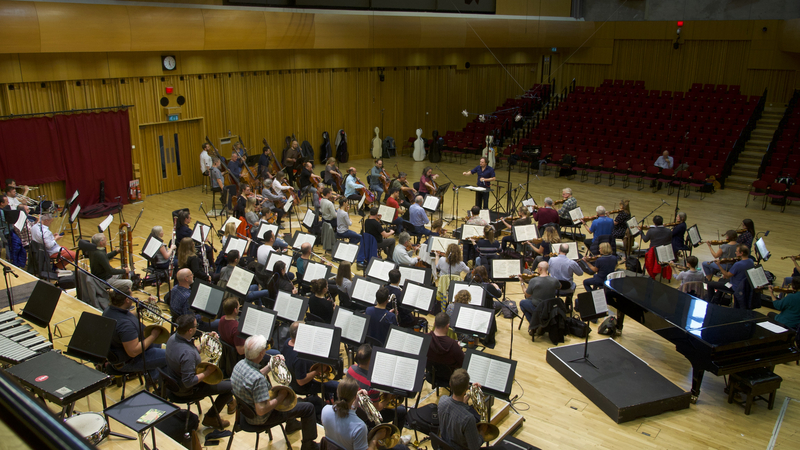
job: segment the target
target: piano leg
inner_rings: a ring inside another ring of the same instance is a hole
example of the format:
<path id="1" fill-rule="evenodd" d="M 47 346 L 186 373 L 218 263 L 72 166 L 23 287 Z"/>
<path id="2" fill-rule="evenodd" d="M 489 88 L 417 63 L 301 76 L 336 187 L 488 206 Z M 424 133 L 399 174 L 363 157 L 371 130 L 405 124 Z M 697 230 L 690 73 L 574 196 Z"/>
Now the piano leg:
<path id="1" fill-rule="evenodd" d="M 691 395 L 690 402 L 695 405 L 699 396 L 700 390 L 704 375 L 705 371 L 703 368 L 693 367 Z"/>

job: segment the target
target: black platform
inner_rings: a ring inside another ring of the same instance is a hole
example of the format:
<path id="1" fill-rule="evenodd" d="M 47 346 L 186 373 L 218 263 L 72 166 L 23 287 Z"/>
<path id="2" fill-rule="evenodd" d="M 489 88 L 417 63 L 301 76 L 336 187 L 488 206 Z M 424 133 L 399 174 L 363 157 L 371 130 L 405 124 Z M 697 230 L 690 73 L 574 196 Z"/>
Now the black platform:
<path id="1" fill-rule="evenodd" d="M 646 363 L 612 339 L 588 342 L 588 358 L 598 369 L 584 362 L 568 362 L 583 356 L 584 343 L 548 348 L 546 361 L 612 419 L 617 423 L 623 423 L 640 417 L 657 415 L 666 411 L 689 408 L 691 393 L 683 390 L 659 374 Z"/>

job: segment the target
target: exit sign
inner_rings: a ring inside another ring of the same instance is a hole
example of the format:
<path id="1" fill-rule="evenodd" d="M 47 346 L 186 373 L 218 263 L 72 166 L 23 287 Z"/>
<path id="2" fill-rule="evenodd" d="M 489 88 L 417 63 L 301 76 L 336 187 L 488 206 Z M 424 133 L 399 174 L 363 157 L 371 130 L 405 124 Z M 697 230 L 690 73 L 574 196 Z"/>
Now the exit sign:
<path id="1" fill-rule="evenodd" d="M 557 47 L 553 47 L 552 46 L 551 51 L 555 53 L 556 51 L 557 53 Z"/>
<path id="2" fill-rule="evenodd" d="M 167 116 L 167 120 L 170 121 L 178 121 L 179 119 L 179 114 L 170 114 L 168 115 Z"/>

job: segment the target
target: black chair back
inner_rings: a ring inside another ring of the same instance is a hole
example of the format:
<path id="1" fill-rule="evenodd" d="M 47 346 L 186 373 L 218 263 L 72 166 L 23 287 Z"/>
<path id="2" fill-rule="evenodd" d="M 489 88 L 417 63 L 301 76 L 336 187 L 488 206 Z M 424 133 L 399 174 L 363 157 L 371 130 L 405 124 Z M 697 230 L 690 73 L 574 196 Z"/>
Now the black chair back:
<path id="1" fill-rule="evenodd" d="M 322 318 L 309 312 L 306 313 L 306 319 L 305 317 L 306 322 L 326 323 Z"/>
<path id="2" fill-rule="evenodd" d="M 235 347 L 232 345 L 220 339 L 221 349 L 221 356 L 218 364 L 223 373 L 226 378 L 230 378 L 234 367 L 243 357 L 243 355 L 239 355 Z"/>
<path id="3" fill-rule="evenodd" d="M 250 419 L 256 419 L 257 415 L 254 409 L 242 399 L 238 396 L 234 395 L 237 405 L 237 412 L 244 416 L 245 418 Z"/>
<path id="4" fill-rule="evenodd" d="M 437 434 L 431 433 L 430 435 L 432 446 L 434 450 L 455 450 L 439 436 Z"/>
<path id="5" fill-rule="evenodd" d="M 163 389 L 165 389 L 171 393 L 174 393 L 180 391 L 180 387 L 177 381 L 163 369 L 159 366 L 157 369 L 159 373 L 162 384 L 162 394 L 164 394 Z"/>
<path id="6" fill-rule="evenodd" d="M 345 448 L 341 446 L 332 440 L 324 436 L 320 440 L 319 446 L 319 450 L 345 450 Z"/>

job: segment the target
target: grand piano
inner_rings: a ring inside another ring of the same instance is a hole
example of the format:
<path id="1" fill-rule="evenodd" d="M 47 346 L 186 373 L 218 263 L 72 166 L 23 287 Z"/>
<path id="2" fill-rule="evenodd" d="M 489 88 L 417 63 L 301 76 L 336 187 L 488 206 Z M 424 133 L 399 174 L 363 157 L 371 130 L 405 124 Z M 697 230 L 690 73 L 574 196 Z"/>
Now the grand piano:
<path id="1" fill-rule="evenodd" d="M 646 277 L 630 277 L 608 280 L 605 287 L 608 304 L 616 308 L 618 312 L 618 327 L 622 327 L 624 316 L 629 316 L 674 344 L 677 351 L 686 357 L 693 366 L 692 387 L 692 403 L 697 400 L 705 370 L 716 375 L 727 375 L 755 368 L 768 367 L 800 359 L 800 352 L 793 347 L 795 332 L 789 329 L 784 332 L 773 332 L 758 324 L 769 321 L 764 315 L 751 310 L 735 309 L 712 304 Z"/>

